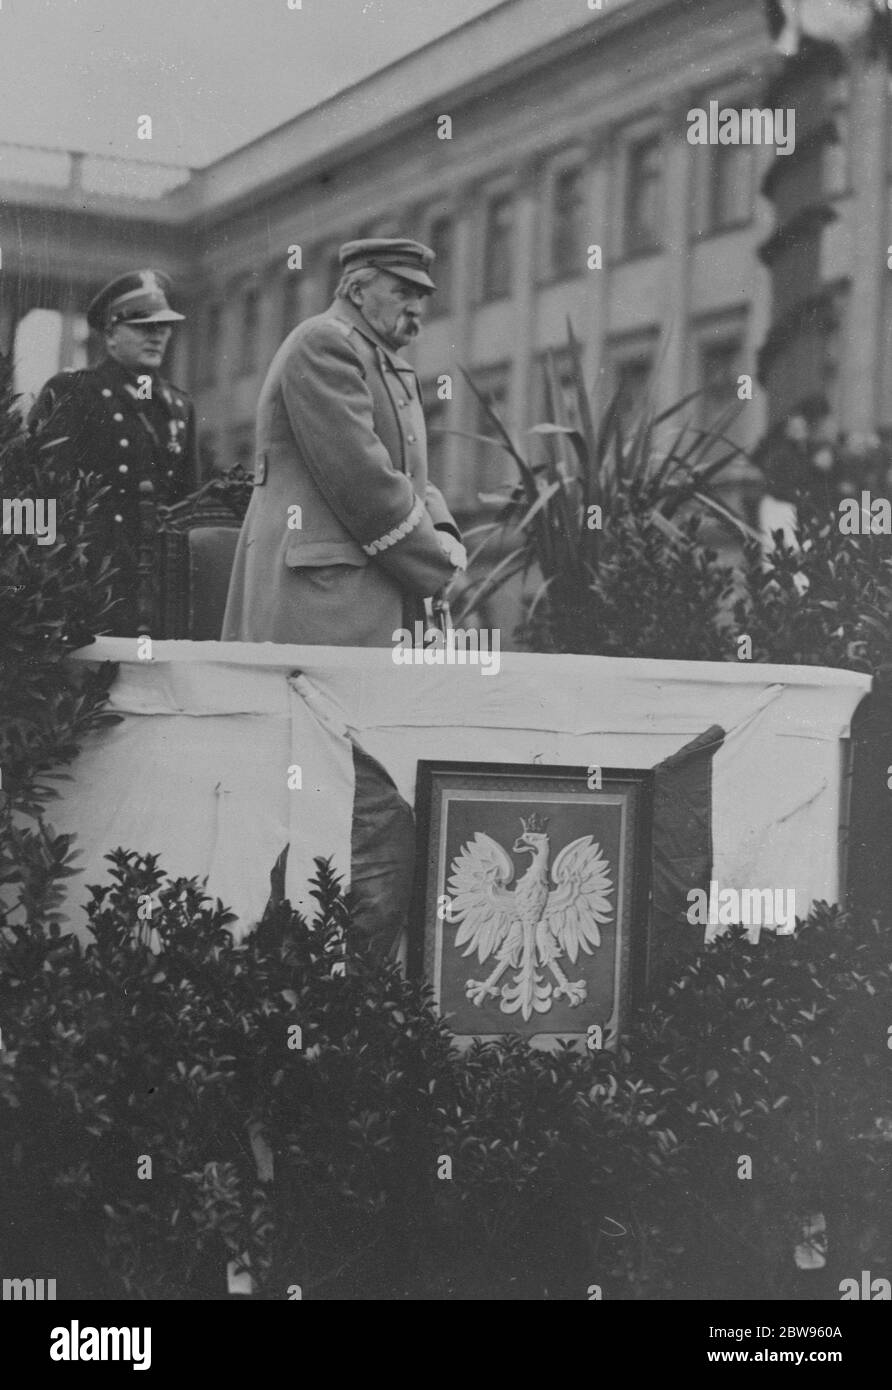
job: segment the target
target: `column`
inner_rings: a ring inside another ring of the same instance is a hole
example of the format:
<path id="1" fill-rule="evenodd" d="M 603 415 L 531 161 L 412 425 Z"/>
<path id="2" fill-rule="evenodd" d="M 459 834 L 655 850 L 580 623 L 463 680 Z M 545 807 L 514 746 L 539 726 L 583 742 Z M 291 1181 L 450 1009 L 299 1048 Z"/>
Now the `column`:
<path id="1" fill-rule="evenodd" d="M 447 418 L 447 428 L 468 430 L 474 417 L 473 397 L 458 367 L 472 368 L 472 322 L 475 282 L 474 245 L 474 228 L 477 192 L 473 185 L 464 185 L 455 192 L 451 212 L 454 222 L 452 309 L 453 339 L 450 345 L 452 359 L 442 368 L 453 377 L 453 400 Z M 474 446 L 470 441 L 450 435 L 445 456 L 447 490 L 459 509 L 473 510 L 476 505 L 473 454 Z"/>
<path id="2" fill-rule="evenodd" d="M 585 380 L 590 393 L 599 380 L 605 354 L 604 350 L 609 328 L 608 296 L 611 252 L 608 212 L 612 190 L 611 152 L 613 131 L 601 129 L 589 141 L 586 164 L 588 174 L 587 183 L 586 260 L 589 245 L 600 245 L 602 270 L 585 270 L 585 289 L 583 299 L 583 314 L 579 323 L 571 313 L 575 333 L 584 343 L 583 364 Z M 600 403 L 602 407 L 606 404 L 602 393 Z"/>
<path id="3" fill-rule="evenodd" d="M 688 337 L 689 292 L 692 178 L 692 148 L 686 140 L 686 115 L 692 103 L 685 92 L 664 109 L 665 155 L 665 174 L 663 192 L 665 236 L 664 270 L 662 276 L 665 292 L 662 317 L 663 330 L 666 336 L 661 367 L 656 384 L 657 408 L 664 409 L 677 402 L 685 392 L 685 368 Z"/>
<path id="4" fill-rule="evenodd" d="M 63 369 L 73 365 L 74 350 L 75 346 L 74 331 L 75 299 L 69 287 L 62 292 L 60 305 L 61 323 L 58 368 Z"/>
<path id="5" fill-rule="evenodd" d="M 541 164 L 537 158 L 526 163 L 520 170 L 516 187 L 514 253 L 514 329 L 513 356 L 509 400 L 509 415 L 515 435 L 520 435 L 531 422 L 529 418 L 536 301 L 539 277 L 538 238 L 538 210 L 541 193 Z"/>
<path id="6" fill-rule="evenodd" d="M 851 143 L 853 200 L 844 216 L 850 219 L 851 274 L 852 278 L 840 396 L 840 425 L 848 431 L 872 431 L 880 416 L 879 399 L 881 373 L 887 246 L 886 206 L 888 193 L 885 165 L 886 155 L 886 87 L 888 79 L 884 63 L 877 61 L 869 63 L 860 55 L 852 60 L 850 129 L 858 135 Z"/>
<path id="7" fill-rule="evenodd" d="M 745 442 L 750 446 L 755 445 L 767 427 L 768 405 L 766 393 L 756 384 L 758 350 L 770 331 L 772 316 L 772 286 L 770 273 L 757 256 L 752 255 L 752 292 L 747 324 L 747 360 L 744 369 L 752 375 L 754 384 L 754 400 L 746 405 L 743 420 L 746 426 Z M 753 246 L 759 246 L 767 240 L 774 228 L 774 216 L 772 203 L 760 193 L 762 181 L 774 161 L 774 152 L 771 146 L 753 146 L 752 150 L 754 191 L 753 226 Z"/>

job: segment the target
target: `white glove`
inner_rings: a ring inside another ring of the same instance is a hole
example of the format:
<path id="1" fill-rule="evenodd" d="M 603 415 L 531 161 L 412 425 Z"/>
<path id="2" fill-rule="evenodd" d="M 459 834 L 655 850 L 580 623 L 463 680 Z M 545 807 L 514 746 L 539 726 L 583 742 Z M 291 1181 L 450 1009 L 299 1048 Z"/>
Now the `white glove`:
<path id="1" fill-rule="evenodd" d="M 467 566 L 467 554 L 464 546 L 449 533 L 437 530 L 436 534 L 441 549 L 446 557 L 457 570 L 464 571 Z"/>

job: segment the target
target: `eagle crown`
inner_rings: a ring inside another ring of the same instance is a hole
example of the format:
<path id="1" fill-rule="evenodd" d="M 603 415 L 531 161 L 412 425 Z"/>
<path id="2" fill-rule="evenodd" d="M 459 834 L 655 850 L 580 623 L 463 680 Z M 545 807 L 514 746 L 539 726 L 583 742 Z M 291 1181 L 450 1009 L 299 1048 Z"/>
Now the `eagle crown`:
<path id="1" fill-rule="evenodd" d="M 516 840 L 513 846 L 513 853 L 529 853 L 533 856 L 547 854 L 550 841 L 546 831 L 548 819 L 540 816 L 534 811 L 528 818 L 520 817 L 523 828 L 523 832 Z"/>

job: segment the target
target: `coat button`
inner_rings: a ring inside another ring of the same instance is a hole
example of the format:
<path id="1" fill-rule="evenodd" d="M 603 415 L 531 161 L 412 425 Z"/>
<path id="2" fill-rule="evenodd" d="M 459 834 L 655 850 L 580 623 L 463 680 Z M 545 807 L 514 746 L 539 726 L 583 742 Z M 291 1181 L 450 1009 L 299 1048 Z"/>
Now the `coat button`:
<path id="1" fill-rule="evenodd" d="M 114 519 L 115 523 L 123 523 L 123 518 L 121 514 L 115 514 Z"/>
<path id="2" fill-rule="evenodd" d="M 128 473 L 129 469 L 128 464 L 123 463 L 117 467 L 120 474 L 124 474 Z"/>
<path id="3" fill-rule="evenodd" d="M 405 399 L 401 399 L 397 402 L 400 408 L 404 408 L 408 403 Z"/>
<path id="4" fill-rule="evenodd" d="M 119 441 L 119 447 L 129 447 L 129 439 L 123 436 Z"/>
<path id="5" fill-rule="evenodd" d="M 416 442 L 416 436 L 413 434 L 409 434 L 407 437 L 407 441 L 410 443 Z"/>
<path id="6" fill-rule="evenodd" d="M 116 422 L 122 422 L 124 417 L 120 412 L 113 413 L 113 420 Z"/>
<path id="7" fill-rule="evenodd" d="M 107 388 L 102 388 L 101 395 L 106 398 L 111 398 L 112 394 L 111 390 Z"/>

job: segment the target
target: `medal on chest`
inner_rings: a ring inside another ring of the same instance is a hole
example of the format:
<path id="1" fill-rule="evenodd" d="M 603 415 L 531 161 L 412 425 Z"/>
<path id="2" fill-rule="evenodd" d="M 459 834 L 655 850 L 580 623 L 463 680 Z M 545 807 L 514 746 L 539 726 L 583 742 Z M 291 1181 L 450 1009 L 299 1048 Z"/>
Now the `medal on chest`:
<path id="1" fill-rule="evenodd" d="M 180 422 L 172 420 L 168 420 L 168 439 L 166 443 L 166 451 L 169 457 L 176 460 L 180 459 L 184 453 L 179 433 L 180 427 Z"/>

